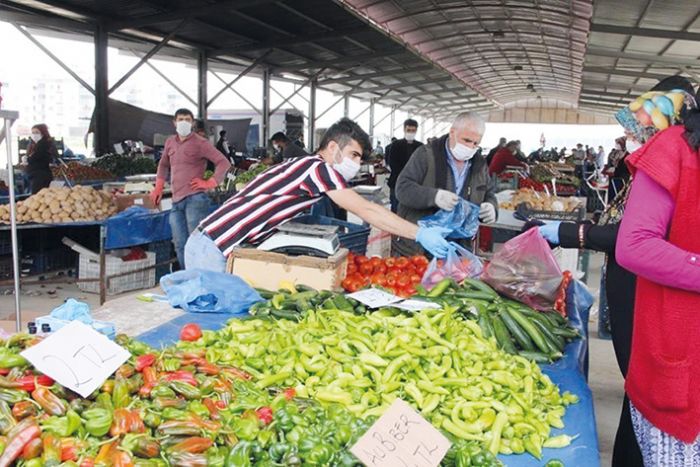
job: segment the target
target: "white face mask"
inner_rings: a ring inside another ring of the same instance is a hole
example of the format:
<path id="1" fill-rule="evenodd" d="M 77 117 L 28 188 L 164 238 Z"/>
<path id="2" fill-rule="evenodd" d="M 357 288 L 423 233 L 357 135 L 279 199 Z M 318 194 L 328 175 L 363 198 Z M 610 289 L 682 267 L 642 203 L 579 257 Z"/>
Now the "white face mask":
<path id="1" fill-rule="evenodd" d="M 458 143 L 453 147 L 451 148 L 452 154 L 456 160 L 463 162 L 471 159 L 475 155 L 479 148 L 477 147 L 472 148 L 467 146 L 460 143 Z"/>
<path id="2" fill-rule="evenodd" d="M 413 142 L 415 139 L 416 133 L 414 132 L 405 132 L 405 139 L 409 142 Z"/>
<path id="3" fill-rule="evenodd" d="M 192 131 L 192 123 L 188 121 L 182 120 L 176 122 L 176 133 L 182 137 L 185 137 L 189 135 Z"/>
<path id="4" fill-rule="evenodd" d="M 349 181 L 355 177 L 361 168 L 360 164 L 357 163 L 349 158 L 341 156 L 343 154 L 339 152 L 341 158 L 341 162 L 334 162 L 333 167 L 346 181 Z"/>
<path id="5" fill-rule="evenodd" d="M 626 148 L 629 153 L 632 153 L 639 149 L 642 145 L 642 144 L 632 139 L 627 139 L 626 142 Z"/>
<path id="6" fill-rule="evenodd" d="M 32 132 L 31 134 L 31 138 L 34 143 L 36 143 L 41 140 L 42 136 L 40 133 L 36 133 Z"/>

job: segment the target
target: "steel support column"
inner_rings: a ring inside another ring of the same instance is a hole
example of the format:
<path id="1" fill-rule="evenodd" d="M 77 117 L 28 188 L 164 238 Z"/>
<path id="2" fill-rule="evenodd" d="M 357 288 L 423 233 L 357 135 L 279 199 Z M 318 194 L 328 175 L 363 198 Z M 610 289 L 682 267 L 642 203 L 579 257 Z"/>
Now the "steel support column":
<path id="1" fill-rule="evenodd" d="M 343 114 L 345 118 L 349 118 L 350 104 L 350 96 L 347 94 L 345 94 L 343 99 L 344 103 L 344 109 Z"/>
<path id="2" fill-rule="evenodd" d="M 311 81 L 310 86 L 309 111 L 308 112 L 308 137 L 306 140 L 307 146 L 310 151 L 314 151 L 316 143 L 315 139 L 316 117 L 316 102 L 317 80 L 315 79 Z"/>
<path id="3" fill-rule="evenodd" d="M 271 74 L 269 68 L 266 67 L 263 72 L 263 81 L 262 112 L 262 139 L 261 146 L 267 147 L 270 135 L 270 82 Z"/>
<path id="4" fill-rule="evenodd" d="M 208 98 L 208 85 L 207 81 L 208 65 L 208 58 L 206 50 L 199 50 L 197 63 L 198 67 L 198 99 L 197 97 L 198 106 L 197 110 L 198 118 L 206 123 L 207 118 Z"/>
<path id="5" fill-rule="evenodd" d="M 370 140 L 372 140 L 374 136 L 375 120 L 375 99 L 371 99 L 369 109 L 369 132 Z"/>
<path id="6" fill-rule="evenodd" d="M 95 57 L 94 61 L 95 71 L 95 96 L 94 119 L 95 117 L 94 147 L 96 155 L 102 154 L 110 151 L 109 140 L 108 99 L 109 88 L 108 85 L 108 31 L 105 23 L 99 22 L 96 26 L 94 36 L 94 41 Z"/>
<path id="7" fill-rule="evenodd" d="M 390 115 L 390 133 L 392 133 L 388 136 L 393 137 L 393 133 L 395 132 L 395 119 L 396 105 L 392 105 Z"/>

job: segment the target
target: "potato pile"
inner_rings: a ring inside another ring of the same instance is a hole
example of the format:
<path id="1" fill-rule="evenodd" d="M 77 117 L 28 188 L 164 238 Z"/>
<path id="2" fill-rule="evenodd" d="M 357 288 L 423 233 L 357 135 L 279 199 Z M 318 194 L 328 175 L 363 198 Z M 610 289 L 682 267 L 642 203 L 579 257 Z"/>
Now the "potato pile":
<path id="1" fill-rule="evenodd" d="M 45 188 L 23 201 L 17 202 L 17 223 L 64 223 L 78 221 L 92 221 L 104 219 L 116 213 L 117 209 L 109 193 L 104 191 L 100 191 L 88 186 L 78 186 L 71 188 L 66 187 L 54 188 Z M 0 222 L 10 223 L 10 212 L 9 205 L 0 205 Z"/>
<path id="2" fill-rule="evenodd" d="M 536 191 L 532 189 L 521 189 L 513 193 L 511 200 L 508 202 L 501 202 L 499 205 L 502 209 L 515 210 L 519 204 L 524 203 L 529 204 L 532 210 L 543 211 L 572 212 L 580 206 L 580 200 L 569 197 L 567 198 L 547 195 L 546 193 Z"/>

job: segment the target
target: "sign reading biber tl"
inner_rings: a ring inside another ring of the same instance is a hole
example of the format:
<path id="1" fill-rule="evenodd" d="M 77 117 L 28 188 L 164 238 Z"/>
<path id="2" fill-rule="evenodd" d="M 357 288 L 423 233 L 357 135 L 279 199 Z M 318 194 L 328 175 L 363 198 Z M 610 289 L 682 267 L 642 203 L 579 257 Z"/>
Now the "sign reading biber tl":
<path id="1" fill-rule="evenodd" d="M 449 449 L 451 444 L 448 439 L 436 429 L 404 401 L 397 398 L 386 411 L 358 441 L 350 450 L 359 460 L 369 467 L 375 466 L 410 467 L 437 467 Z"/>
<path id="2" fill-rule="evenodd" d="M 103 384 L 106 379 L 120 367 L 130 356 L 129 352 L 90 327 L 78 321 L 73 321 L 48 337 L 38 344 L 25 350 L 21 354 L 40 371 L 83 397 L 87 397 Z"/>

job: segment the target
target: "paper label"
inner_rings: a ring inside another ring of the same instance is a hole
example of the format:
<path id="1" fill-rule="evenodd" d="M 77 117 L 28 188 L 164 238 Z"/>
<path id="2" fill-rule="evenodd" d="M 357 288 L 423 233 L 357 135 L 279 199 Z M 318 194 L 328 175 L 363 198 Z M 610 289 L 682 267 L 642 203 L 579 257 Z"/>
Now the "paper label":
<path id="1" fill-rule="evenodd" d="M 435 467 L 439 465 L 451 445 L 450 441 L 404 401 L 398 398 L 387 410 L 357 442 L 350 450 L 359 460 L 367 466 L 416 467 Z"/>
<path id="2" fill-rule="evenodd" d="M 428 309 L 437 309 L 441 308 L 441 305 L 431 302 L 419 300 L 414 300 L 408 299 L 393 305 L 394 307 L 408 311 L 416 312 Z"/>
<path id="3" fill-rule="evenodd" d="M 131 355 L 128 351 L 110 340 L 105 336 L 79 321 L 72 321 L 61 329 L 45 338 L 42 342 L 25 350 L 21 354 L 40 371 L 64 386 L 86 398 L 103 384 L 107 378 L 119 368 Z"/>
<path id="4" fill-rule="evenodd" d="M 402 298 L 375 288 L 370 288 L 349 294 L 346 296 L 354 299 L 370 308 L 380 308 L 394 304 L 402 300 Z"/>

